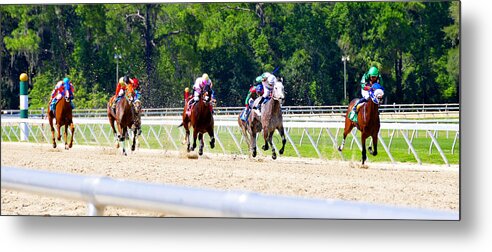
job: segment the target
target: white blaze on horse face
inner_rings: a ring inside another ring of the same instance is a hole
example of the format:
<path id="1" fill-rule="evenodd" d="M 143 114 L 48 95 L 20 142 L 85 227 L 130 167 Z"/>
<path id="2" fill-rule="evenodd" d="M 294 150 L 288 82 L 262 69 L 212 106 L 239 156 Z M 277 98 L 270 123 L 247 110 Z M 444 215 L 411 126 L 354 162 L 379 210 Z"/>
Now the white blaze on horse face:
<path id="1" fill-rule="evenodd" d="M 373 101 L 377 104 L 381 103 L 384 95 L 384 91 L 382 89 L 378 89 L 373 92 Z"/>
<path id="2" fill-rule="evenodd" d="M 279 100 L 283 100 L 285 98 L 284 87 L 282 83 L 277 81 L 274 87 L 273 98 Z"/>

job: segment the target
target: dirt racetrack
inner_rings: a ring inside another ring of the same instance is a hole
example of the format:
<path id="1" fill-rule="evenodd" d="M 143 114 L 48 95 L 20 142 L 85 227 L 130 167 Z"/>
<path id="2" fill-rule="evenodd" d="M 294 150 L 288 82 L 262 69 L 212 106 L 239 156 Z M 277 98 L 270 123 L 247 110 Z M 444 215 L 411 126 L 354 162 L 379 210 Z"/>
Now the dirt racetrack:
<path id="1" fill-rule="evenodd" d="M 85 175 L 106 176 L 113 178 L 160 183 L 226 190 L 243 190 L 275 195 L 289 195 L 313 198 L 352 200 L 379 204 L 459 211 L 459 177 L 458 166 L 447 167 L 441 166 L 420 166 L 412 164 L 393 164 L 370 163 L 368 169 L 359 168 L 358 163 L 333 161 L 314 159 L 304 159 L 280 157 L 276 160 L 264 156 L 254 159 L 242 156 L 207 154 L 197 159 L 189 159 L 184 152 L 142 149 L 126 157 L 116 153 L 115 149 L 107 147 L 74 146 L 70 151 L 64 151 L 61 143 L 56 150 L 47 144 L 9 143 L 1 142 L 1 165 L 30 168 Z M 75 201 L 1 189 L 1 215 L 86 215 L 87 209 L 84 202 Z M 105 215 L 118 216 L 166 216 L 166 214 L 140 210 L 106 207 Z"/>

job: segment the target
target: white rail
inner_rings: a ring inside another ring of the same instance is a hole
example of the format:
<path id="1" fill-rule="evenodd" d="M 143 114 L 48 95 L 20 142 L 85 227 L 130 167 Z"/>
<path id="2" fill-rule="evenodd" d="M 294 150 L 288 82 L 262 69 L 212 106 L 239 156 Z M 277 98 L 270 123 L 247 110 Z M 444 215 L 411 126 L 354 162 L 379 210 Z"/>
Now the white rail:
<path id="1" fill-rule="evenodd" d="M 342 219 L 408 219 L 431 220 L 459 220 L 459 212 L 452 212 L 390 206 L 338 200 L 327 200 L 267 195 L 250 192 L 232 191 L 224 191 L 158 184 L 152 184 L 123 180 L 116 180 L 106 177 L 92 177 L 10 167 L 1 167 L 1 185 L 4 189 L 25 191 L 35 193 L 84 201 L 88 203 L 88 215 L 103 215 L 105 206 L 116 206 L 163 212 L 167 214 L 182 216 L 207 217 L 242 217 L 265 218 L 319 218 Z"/>
<path id="2" fill-rule="evenodd" d="M 389 114 L 404 115 L 420 115 L 427 114 L 432 115 L 441 114 L 458 115 L 461 106 L 457 103 L 451 103 L 449 104 L 385 104 L 380 106 L 381 115 Z M 317 115 L 321 114 L 330 115 L 336 115 L 345 113 L 347 106 L 345 105 L 333 105 L 329 106 L 285 106 L 282 108 L 283 112 L 286 116 L 292 115 L 296 116 Z M 181 115 L 183 110 L 182 106 L 177 108 L 148 108 L 143 110 L 143 116 L 172 116 Z M 106 115 L 106 111 L 105 107 L 100 109 L 74 109 L 74 115 L 78 117 L 103 117 Z M 216 107 L 215 111 L 217 115 L 238 115 L 244 107 Z M 46 110 L 38 109 L 29 109 L 29 117 L 39 117 L 45 114 Z M 2 110 L 2 114 L 9 115 L 18 114 L 20 110 Z"/>
<path id="3" fill-rule="evenodd" d="M 380 131 L 378 139 L 390 159 L 394 164 L 395 160 L 391 152 L 391 146 L 395 133 L 402 135 L 408 147 L 408 153 L 412 153 L 418 163 L 422 163 L 412 144 L 414 138 L 418 131 L 424 131 L 431 139 L 429 151 L 430 154 L 435 146 L 445 164 L 450 165 L 444 152 L 435 136 L 438 131 L 444 131 L 454 133 L 454 140 L 450 153 L 454 154 L 454 150 L 459 137 L 459 123 L 419 123 L 419 121 L 407 121 L 403 122 L 395 122 L 381 123 L 381 130 L 393 131 L 388 139 L 384 139 Z M 298 157 L 302 157 L 297 147 L 302 143 L 304 136 L 308 138 L 310 143 L 315 150 L 319 158 L 323 158 L 323 152 L 319 150 L 318 145 L 323 132 L 327 133 L 328 140 L 333 144 L 334 150 L 338 146 L 337 137 L 343 133 L 344 123 L 340 121 L 317 121 L 311 122 L 286 120 L 284 124 L 287 139 Z M 175 129 L 181 123 L 181 119 L 158 119 L 142 118 L 142 125 L 149 126 L 148 131 L 140 136 L 147 147 L 151 148 L 149 142 L 156 142 L 161 148 L 165 146 L 164 142 L 169 142 L 168 148 L 179 149 L 180 142 L 177 136 L 172 134 L 172 130 L 179 130 L 179 136 L 184 136 L 183 128 Z M 73 118 L 76 125 L 75 143 L 79 144 L 76 136 L 82 136 L 84 144 L 92 144 L 107 145 L 111 146 L 113 137 L 107 119 L 79 118 Z M 11 141 L 20 141 L 18 123 L 28 123 L 28 129 L 34 138 L 30 141 L 51 143 L 51 135 L 46 119 L 36 119 L 2 118 L 2 138 Z M 221 131 L 230 135 L 235 144 L 231 147 L 225 147 L 218 134 L 215 135 L 218 143 L 224 154 L 234 151 L 244 154 L 241 147 L 242 135 L 239 142 L 233 132 L 239 132 L 238 122 L 217 117 L 215 121 L 216 133 Z M 294 128 L 303 132 L 299 144 L 295 143 L 289 134 Z M 360 141 L 356 135 L 357 131 L 355 128 L 352 133 L 353 139 L 361 149 Z M 316 142 L 310 134 L 315 134 L 319 130 Z M 92 140 L 87 139 L 84 134 L 87 130 Z M 336 129 L 336 134 L 331 133 L 330 129 Z M 42 134 L 42 138 L 38 139 L 36 135 Z M 103 141 L 97 140 L 103 136 Z M 344 158 L 340 152 L 340 158 Z"/>

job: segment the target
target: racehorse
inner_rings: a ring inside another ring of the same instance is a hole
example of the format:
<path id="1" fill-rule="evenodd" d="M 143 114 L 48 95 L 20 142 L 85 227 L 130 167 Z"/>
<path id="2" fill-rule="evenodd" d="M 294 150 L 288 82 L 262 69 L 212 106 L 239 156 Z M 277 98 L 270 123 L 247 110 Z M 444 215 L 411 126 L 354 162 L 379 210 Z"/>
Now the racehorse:
<path id="1" fill-rule="evenodd" d="M 50 106 L 48 104 L 48 116 L 49 124 L 51 129 L 52 135 L 53 148 L 57 147 L 55 139 L 53 123 L 53 119 L 56 119 L 57 133 L 57 140 L 60 141 L 61 139 L 61 126 L 65 126 L 64 135 L 65 149 L 68 150 L 72 147 L 73 143 L 74 131 L 74 126 L 72 118 L 72 108 L 69 100 L 68 95 L 58 101 L 55 108 L 55 113 L 50 110 Z M 68 126 L 70 126 L 71 135 L 70 139 L 70 143 L 67 142 L 67 134 Z"/>
<path id="2" fill-rule="evenodd" d="M 272 149 L 272 158 L 276 160 L 277 156 L 276 151 L 273 145 L 272 138 L 276 129 L 280 133 L 282 140 L 282 146 L 278 153 L 282 155 L 284 151 L 286 140 L 284 131 L 282 114 L 281 109 L 281 105 L 285 98 L 284 87 L 281 81 L 277 81 L 274 85 L 272 95 L 270 100 L 263 104 L 261 104 L 261 117 L 256 109 L 255 111 L 248 116 L 248 124 L 247 131 L 250 136 L 249 146 L 253 157 L 256 157 L 257 152 L 256 147 L 256 134 L 263 130 L 263 136 L 265 143 L 262 147 L 263 150 L 268 150 L 270 145 Z M 260 96 L 254 103 L 258 102 L 261 98 Z"/>
<path id="3" fill-rule="evenodd" d="M 138 100 L 134 105 L 133 99 L 134 101 L 135 92 L 132 86 L 128 85 L 125 91 L 125 95 L 117 102 L 115 112 L 111 107 L 111 100 L 117 98 L 113 96 L 110 100 L 107 105 L 107 113 L 109 121 L 115 137 L 120 142 L 116 142 L 116 148 L 120 148 L 119 147 L 121 143 L 122 149 L 122 154 L 127 155 L 125 147 L 125 139 L 128 139 L 128 129 L 132 129 L 133 135 L 131 150 L 133 151 L 135 150 L 137 134 L 140 128 L 140 120 L 139 113 L 141 108 L 141 104 Z M 118 128 L 118 133 L 116 130 L 114 124 L 115 120 Z"/>
<path id="4" fill-rule="evenodd" d="M 210 95 L 211 90 L 209 86 L 205 86 L 205 90 L 204 90 L 199 98 L 198 102 L 191 108 L 191 113 L 188 117 L 187 113 L 189 102 L 194 96 L 185 97 L 185 104 L 183 114 L 182 116 L 183 120 L 180 126 L 184 126 L 186 134 L 185 137 L 185 142 L 187 145 L 187 152 L 193 151 L 196 147 L 196 140 L 198 136 L 200 143 L 198 155 L 203 155 L 204 140 L 203 142 L 203 134 L 208 133 L 210 138 L 210 145 L 212 149 L 215 147 L 214 126 L 214 121 L 212 113 L 211 104 L 211 100 Z M 190 146 L 190 126 L 193 127 L 193 144 L 194 145 Z"/>
<path id="5" fill-rule="evenodd" d="M 350 103 L 346 112 L 344 133 L 342 143 L 338 148 L 339 151 L 342 151 L 344 146 L 346 137 L 351 131 L 355 127 L 361 131 L 362 153 L 362 166 L 367 158 L 366 153 L 366 140 L 370 135 L 372 139 L 372 144 L 374 147 L 374 151 L 370 146 L 368 149 L 370 154 L 376 157 L 377 153 L 377 147 L 378 135 L 380 127 L 380 121 L 378 108 L 382 101 L 384 94 L 382 87 L 378 84 L 374 84 L 369 92 L 370 98 L 368 101 L 361 105 L 358 111 L 357 120 L 359 122 L 355 123 L 348 118 L 348 115 L 357 101 L 359 99 L 353 99 Z"/>

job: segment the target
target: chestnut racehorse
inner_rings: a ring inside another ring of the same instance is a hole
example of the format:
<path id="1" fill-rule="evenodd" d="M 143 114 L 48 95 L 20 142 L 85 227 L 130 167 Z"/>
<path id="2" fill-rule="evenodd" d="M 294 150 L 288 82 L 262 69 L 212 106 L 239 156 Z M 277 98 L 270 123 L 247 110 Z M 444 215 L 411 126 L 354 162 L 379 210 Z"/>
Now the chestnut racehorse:
<path id="1" fill-rule="evenodd" d="M 357 101 L 359 99 L 353 99 L 350 103 L 346 112 L 345 121 L 345 125 L 342 143 L 338 148 L 339 151 L 342 151 L 344 146 L 346 137 L 351 131 L 355 127 L 361 131 L 362 153 L 362 166 L 367 158 L 366 153 L 366 140 L 370 135 L 372 139 L 372 144 L 374 147 L 374 151 L 370 146 L 368 149 L 370 154 L 376 157 L 377 153 L 377 147 L 378 135 L 380 127 L 380 121 L 378 108 L 382 101 L 384 94 L 382 87 L 378 84 L 374 84 L 373 88 L 369 91 L 370 99 L 362 105 L 360 105 L 359 111 L 357 115 L 357 123 L 351 121 L 348 117 L 348 115 Z"/>
<path id="2" fill-rule="evenodd" d="M 57 120 L 56 121 L 57 131 L 57 140 L 60 141 L 61 139 L 61 126 L 65 126 L 64 135 L 65 149 L 67 150 L 71 148 L 73 144 L 74 130 L 74 126 L 72 118 L 72 108 L 68 96 L 60 99 L 57 103 L 55 109 L 55 114 L 50 109 L 49 102 L 48 107 L 48 116 L 49 124 L 51 129 L 52 135 L 53 148 L 57 147 L 55 139 L 53 123 L 53 119 Z M 69 125 L 70 127 L 71 135 L 70 139 L 70 143 L 67 142 L 67 129 Z"/>
<path id="3" fill-rule="evenodd" d="M 111 128 L 112 128 L 115 137 L 120 141 L 115 144 L 118 149 L 121 143 L 122 149 L 122 154 L 127 155 L 125 147 L 125 140 L 129 138 L 128 133 L 128 129 L 132 130 L 133 134 L 132 144 L 131 149 L 133 151 L 135 150 L 137 134 L 140 126 L 139 114 L 140 110 L 140 102 L 134 102 L 135 93 L 133 87 L 130 85 L 128 85 L 125 91 L 125 95 L 117 102 L 115 112 L 111 107 L 111 102 L 115 97 L 113 96 L 110 100 L 107 105 L 107 113 Z M 116 121 L 118 132 L 116 130 L 114 124 L 115 120 Z"/>
<path id="4" fill-rule="evenodd" d="M 208 133 L 210 138 L 210 146 L 212 149 L 215 147 L 214 126 L 214 119 L 212 114 L 211 99 L 209 95 L 211 91 L 209 87 L 205 85 L 205 91 L 204 89 L 197 103 L 191 108 L 191 112 L 189 116 L 188 116 L 187 112 L 190 100 L 193 99 L 193 95 L 186 95 L 185 99 L 185 103 L 184 110 L 182 116 L 182 122 L 180 126 L 184 126 L 186 134 L 185 137 L 185 141 L 187 145 L 187 152 L 193 151 L 196 147 L 197 136 L 200 142 L 199 150 L 198 154 L 201 155 L 203 154 L 204 141 L 203 140 L 203 134 Z M 193 127 L 193 144 L 194 145 L 190 146 L 190 127 Z"/>

